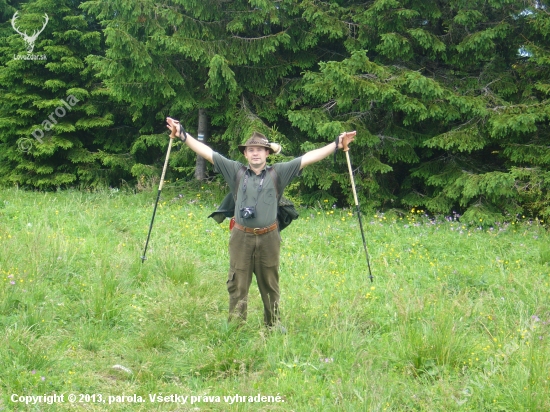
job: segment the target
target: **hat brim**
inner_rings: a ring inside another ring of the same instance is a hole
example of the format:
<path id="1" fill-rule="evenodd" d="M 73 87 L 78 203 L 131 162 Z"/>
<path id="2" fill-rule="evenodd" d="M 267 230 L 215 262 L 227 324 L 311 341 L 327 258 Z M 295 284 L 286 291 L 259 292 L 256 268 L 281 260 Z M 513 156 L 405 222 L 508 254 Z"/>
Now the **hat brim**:
<path id="1" fill-rule="evenodd" d="M 238 147 L 242 154 L 243 152 L 243 155 L 246 148 L 247 147 L 261 147 L 267 149 L 268 149 L 270 155 L 274 153 L 273 149 L 269 146 L 265 145 L 239 145 Z"/>

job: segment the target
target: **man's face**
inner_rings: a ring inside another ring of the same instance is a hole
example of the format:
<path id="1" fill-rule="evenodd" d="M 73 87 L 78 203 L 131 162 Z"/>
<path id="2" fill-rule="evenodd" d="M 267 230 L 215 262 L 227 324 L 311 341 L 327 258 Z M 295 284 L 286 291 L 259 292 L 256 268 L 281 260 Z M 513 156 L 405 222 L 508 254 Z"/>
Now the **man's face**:
<path id="1" fill-rule="evenodd" d="M 251 166 L 257 168 L 262 167 L 266 164 L 266 160 L 269 153 L 269 149 L 262 147 L 257 147 L 251 146 L 253 147 L 246 147 L 244 153 L 245 157 Z"/>

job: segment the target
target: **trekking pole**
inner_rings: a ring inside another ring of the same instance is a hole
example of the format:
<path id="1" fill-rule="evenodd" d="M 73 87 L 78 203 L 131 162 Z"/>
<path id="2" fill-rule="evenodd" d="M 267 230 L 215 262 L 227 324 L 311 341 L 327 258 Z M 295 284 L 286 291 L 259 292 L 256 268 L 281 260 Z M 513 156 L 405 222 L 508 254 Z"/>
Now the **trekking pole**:
<path id="1" fill-rule="evenodd" d="M 176 136 L 177 127 L 173 127 L 171 132 L 170 137 L 169 143 L 165 160 L 163 169 L 160 180 L 156 201 L 155 203 L 151 221 L 147 238 L 142 257 L 141 256 L 142 264 L 146 258 L 146 253 L 151 233 L 155 216 L 163 185 L 165 175 L 167 168 L 173 140 Z"/>
<path id="2" fill-rule="evenodd" d="M 373 278 L 370 265 L 369 256 L 368 252 L 362 223 L 361 216 L 360 208 L 357 196 L 351 163 L 349 155 L 349 149 L 348 144 L 354 140 L 353 136 L 344 135 L 343 139 L 342 137 L 343 151 L 345 152 L 351 181 L 354 198 L 355 203 L 363 242 L 369 274 L 370 281 L 373 282 Z"/>

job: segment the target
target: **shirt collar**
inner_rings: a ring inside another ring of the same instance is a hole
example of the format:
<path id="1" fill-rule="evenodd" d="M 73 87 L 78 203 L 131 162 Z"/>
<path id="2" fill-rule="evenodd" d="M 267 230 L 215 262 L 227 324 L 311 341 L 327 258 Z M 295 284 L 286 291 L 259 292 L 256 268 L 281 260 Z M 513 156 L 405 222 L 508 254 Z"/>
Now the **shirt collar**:
<path id="1" fill-rule="evenodd" d="M 250 165 L 247 165 L 246 168 L 246 172 L 251 176 L 255 176 L 256 174 L 250 167 Z M 267 164 L 266 164 L 258 176 L 262 176 L 265 172 L 266 174 L 267 166 L 268 168 Z"/>

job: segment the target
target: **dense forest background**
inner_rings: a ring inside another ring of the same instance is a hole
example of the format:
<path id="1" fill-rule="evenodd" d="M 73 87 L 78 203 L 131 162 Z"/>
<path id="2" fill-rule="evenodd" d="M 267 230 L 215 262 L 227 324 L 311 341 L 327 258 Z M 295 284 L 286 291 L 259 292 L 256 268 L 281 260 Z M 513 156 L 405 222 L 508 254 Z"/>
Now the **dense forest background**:
<path id="1" fill-rule="evenodd" d="M 237 146 L 256 129 L 284 146 L 283 154 L 273 160 L 285 160 L 332 141 L 343 130 L 358 130 L 351 152 L 362 207 L 379 210 L 419 208 L 438 214 L 460 213 L 465 220 L 492 222 L 519 214 L 550 219 L 550 11 L 547 0 L 413 0 L 337 1 L 119 0 L 75 1 L 64 0 L 0 1 L 0 184 L 42 190 L 133 185 L 158 176 L 167 143 L 166 115 L 180 119 L 194 136 L 200 133 L 213 149 L 237 159 Z M 321 198 L 348 205 L 352 199 L 346 163 L 340 153 L 335 165 L 328 160 L 304 169 L 303 178 L 289 189 L 307 205 Z M 176 150 L 171 159 L 170 178 L 194 179 L 196 159 L 190 150 Z M 42 28 L 47 15 L 48 21 L 30 53 L 27 42 L 14 28 L 28 36 Z"/>

